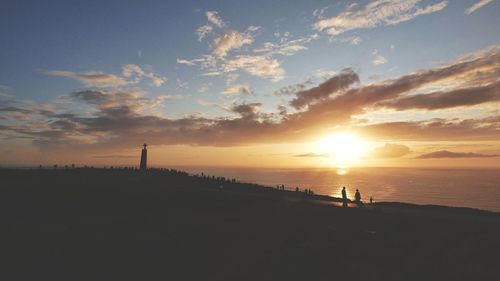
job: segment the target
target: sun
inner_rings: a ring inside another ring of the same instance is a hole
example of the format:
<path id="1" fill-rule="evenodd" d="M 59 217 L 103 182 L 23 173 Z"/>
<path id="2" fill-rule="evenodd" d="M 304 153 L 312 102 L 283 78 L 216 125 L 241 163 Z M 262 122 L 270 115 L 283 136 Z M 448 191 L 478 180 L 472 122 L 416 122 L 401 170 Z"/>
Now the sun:
<path id="1" fill-rule="evenodd" d="M 318 141 L 316 149 L 322 154 L 327 155 L 330 160 L 339 168 L 346 168 L 351 165 L 358 160 L 366 153 L 367 149 L 367 144 L 358 136 L 354 134 L 350 133 L 337 133 L 339 134 L 330 135 L 323 138 Z"/>

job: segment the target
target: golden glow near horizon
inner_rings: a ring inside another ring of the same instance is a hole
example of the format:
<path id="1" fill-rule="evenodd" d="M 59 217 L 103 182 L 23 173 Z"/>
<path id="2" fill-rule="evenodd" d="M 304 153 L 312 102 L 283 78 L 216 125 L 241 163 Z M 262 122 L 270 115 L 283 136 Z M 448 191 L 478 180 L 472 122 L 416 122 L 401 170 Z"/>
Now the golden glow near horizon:
<path id="1" fill-rule="evenodd" d="M 341 172 L 358 161 L 368 152 L 368 145 L 358 136 L 352 133 L 344 132 L 327 136 L 317 142 L 316 145 L 317 152 L 324 155 L 329 158 L 331 165 L 337 167 Z"/>

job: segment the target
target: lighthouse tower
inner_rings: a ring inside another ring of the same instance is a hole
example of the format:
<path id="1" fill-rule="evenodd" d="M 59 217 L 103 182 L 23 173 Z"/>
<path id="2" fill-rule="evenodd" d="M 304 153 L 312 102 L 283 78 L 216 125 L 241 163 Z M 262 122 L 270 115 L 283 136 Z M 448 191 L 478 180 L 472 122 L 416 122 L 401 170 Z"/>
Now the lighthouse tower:
<path id="1" fill-rule="evenodd" d="M 141 154 L 140 166 L 140 170 L 146 170 L 147 168 L 147 144 L 143 144 L 143 148 Z"/>

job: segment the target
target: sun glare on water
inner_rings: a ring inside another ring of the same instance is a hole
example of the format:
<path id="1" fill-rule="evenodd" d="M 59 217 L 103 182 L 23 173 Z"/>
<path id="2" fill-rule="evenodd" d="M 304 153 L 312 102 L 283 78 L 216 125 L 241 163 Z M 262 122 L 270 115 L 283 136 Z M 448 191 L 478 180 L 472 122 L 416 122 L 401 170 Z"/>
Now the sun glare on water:
<path id="1" fill-rule="evenodd" d="M 348 133 L 340 133 L 338 134 L 330 135 L 320 140 L 317 144 L 317 148 L 318 152 L 327 155 L 332 165 L 336 166 L 341 171 L 346 169 L 350 166 L 361 159 L 361 157 L 365 154 L 367 150 L 367 146 L 365 142 L 358 136 L 354 134 Z"/>

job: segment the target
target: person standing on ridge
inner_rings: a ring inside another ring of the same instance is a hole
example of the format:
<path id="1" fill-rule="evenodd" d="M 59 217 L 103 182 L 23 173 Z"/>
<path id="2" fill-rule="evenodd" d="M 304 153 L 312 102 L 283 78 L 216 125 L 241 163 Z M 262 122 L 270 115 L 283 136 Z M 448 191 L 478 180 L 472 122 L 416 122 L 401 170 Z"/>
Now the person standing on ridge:
<path id="1" fill-rule="evenodd" d="M 357 203 L 361 203 L 361 197 L 360 193 L 358 189 L 356 189 L 355 198 L 355 202 Z"/>
<path id="2" fill-rule="evenodd" d="M 347 196 L 345 186 L 344 186 L 341 192 L 342 196 L 343 207 L 347 207 L 347 199 L 348 201 Z"/>

